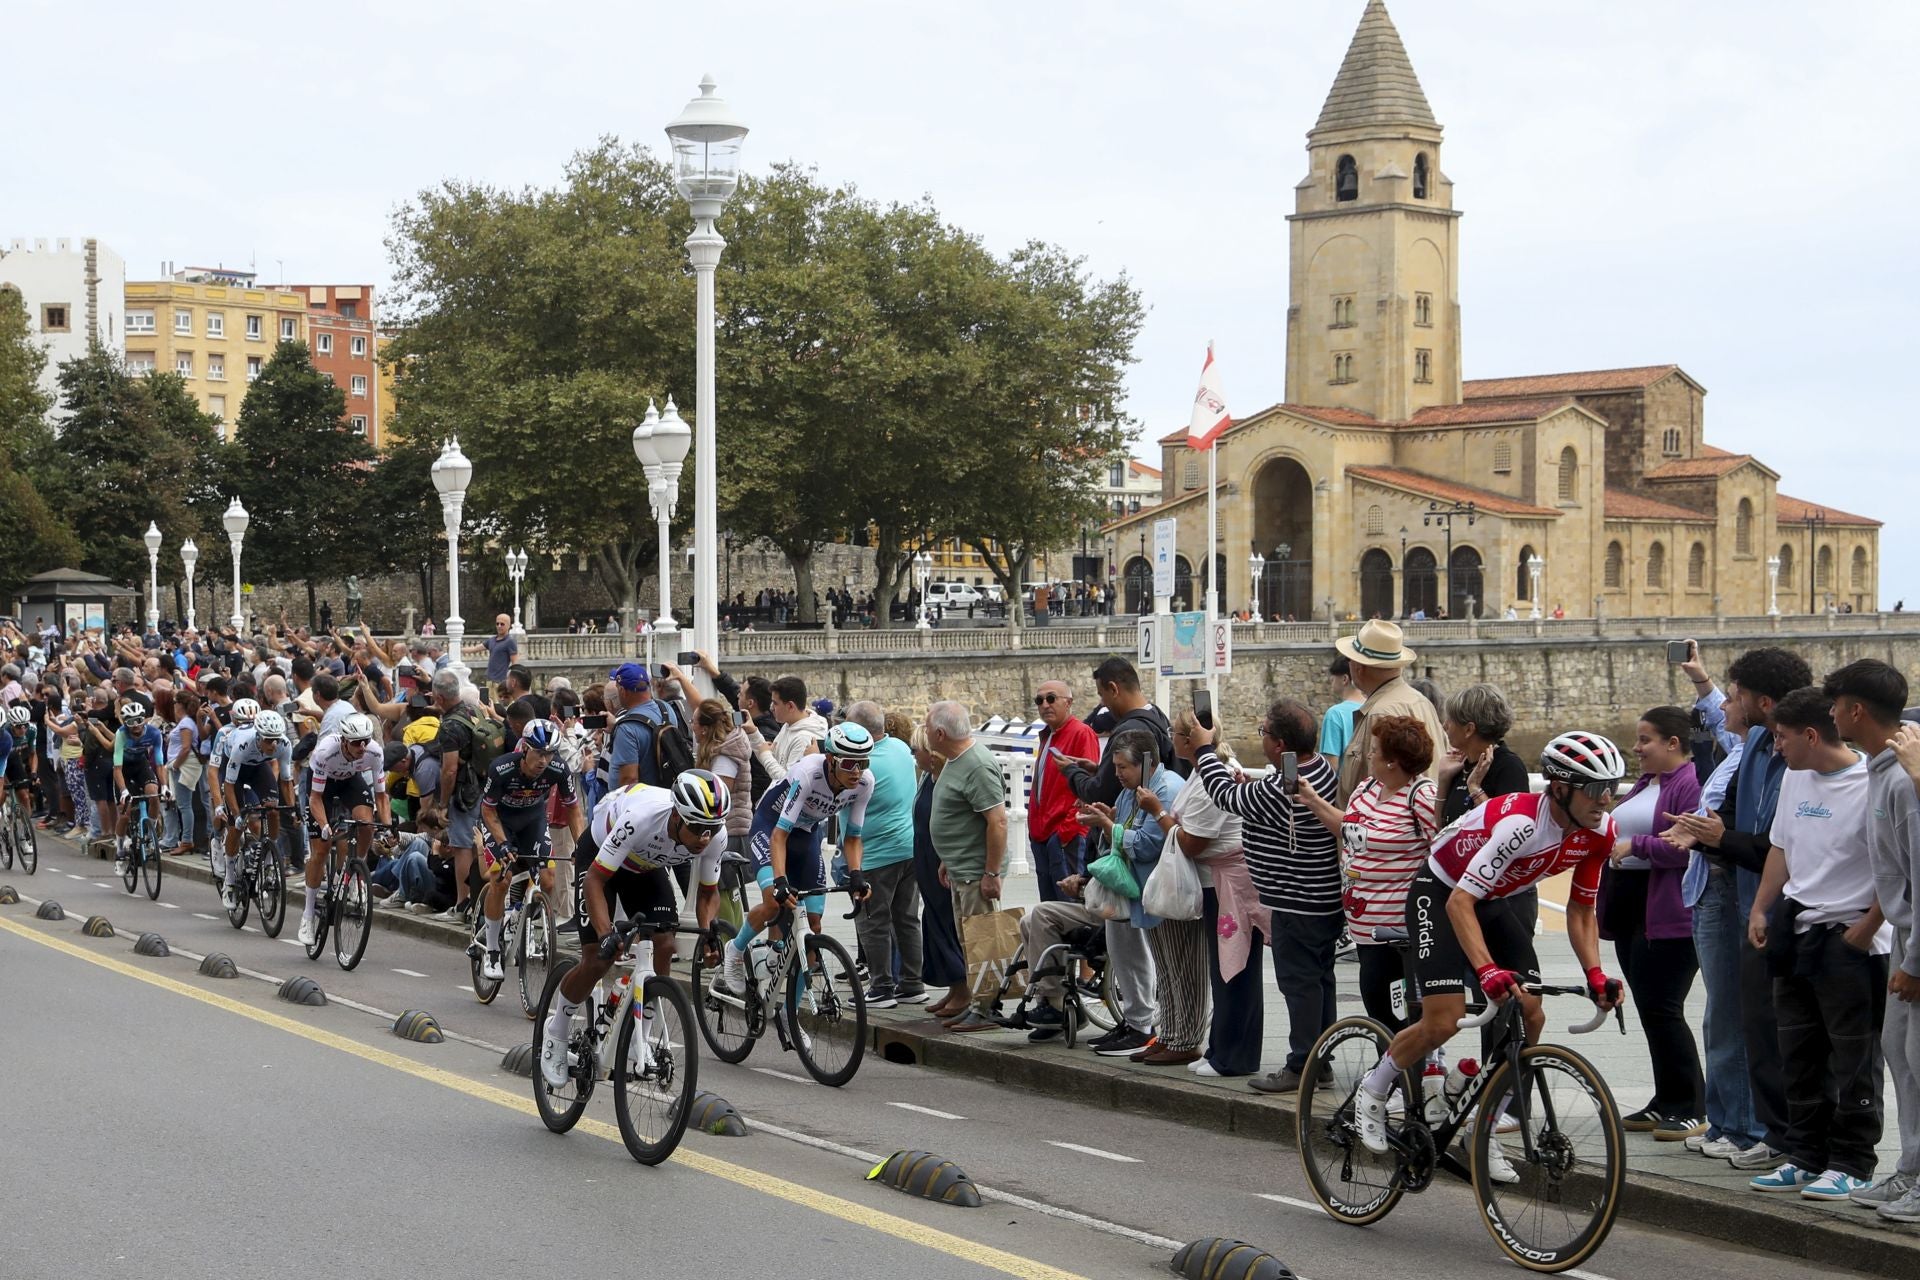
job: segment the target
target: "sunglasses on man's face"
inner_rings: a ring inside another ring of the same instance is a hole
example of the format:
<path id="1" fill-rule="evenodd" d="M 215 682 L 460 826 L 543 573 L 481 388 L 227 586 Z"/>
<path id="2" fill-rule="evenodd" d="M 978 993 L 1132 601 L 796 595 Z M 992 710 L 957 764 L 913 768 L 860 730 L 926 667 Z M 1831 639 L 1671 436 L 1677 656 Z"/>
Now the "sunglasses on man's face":
<path id="1" fill-rule="evenodd" d="M 724 827 L 717 824 L 702 824 L 687 822 L 684 827 L 690 836 L 701 839 L 710 839 L 719 833 Z"/>
<path id="2" fill-rule="evenodd" d="M 1044 693 L 1035 696 L 1033 700 L 1036 707 L 1052 705 L 1057 702 L 1066 700 L 1061 696 L 1051 693 Z"/>

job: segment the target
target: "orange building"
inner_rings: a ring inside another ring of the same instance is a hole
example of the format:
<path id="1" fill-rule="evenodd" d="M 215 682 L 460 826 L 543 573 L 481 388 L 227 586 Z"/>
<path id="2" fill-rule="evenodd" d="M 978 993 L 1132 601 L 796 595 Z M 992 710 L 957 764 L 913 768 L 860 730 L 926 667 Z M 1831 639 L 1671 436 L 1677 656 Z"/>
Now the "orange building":
<path id="1" fill-rule="evenodd" d="M 286 288 L 306 302 L 306 338 L 315 368 L 330 376 L 345 394 L 347 419 L 353 430 L 379 449 L 384 416 L 383 391 L 379 375 L 374 292 L 370 285 L 293 285 Z"/>

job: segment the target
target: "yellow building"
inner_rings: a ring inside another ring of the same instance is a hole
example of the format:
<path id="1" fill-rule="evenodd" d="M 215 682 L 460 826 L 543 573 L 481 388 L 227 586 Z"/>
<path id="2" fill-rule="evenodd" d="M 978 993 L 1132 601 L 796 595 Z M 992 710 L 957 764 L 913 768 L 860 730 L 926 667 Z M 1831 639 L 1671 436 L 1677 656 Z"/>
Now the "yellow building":
<path id="1" fill-rule="evenodd" d="M 1213 550 L 1227 608 L 1281 618 L 1501 615 L 1507 608 L 1580 616 L 1699 616 L 1878 608 L 1878 521 L 1779 493 L 1780 474 L 1752 456 L 1707 444 L 1703 388 L 1676 364 L 1463 381 L 1459 291 L 1460 215 L 1441 163 L 1442 134 L 1382 0 L 1370 0 L 1308 142 L 1309 169 L 1292 215 L 1285 402 L 1244 417 L 1219 439 L 1220 539 Z M 1152 521 L 1178 519 L 1175 598 L 1197 606 L 1204 593 L 1205 461 L 1180 432 L 1162 439 L 1163 505 L 1110 523 L 1130 612 L 1143 607 Z"/>
<path id="2" fill-rule="evenodd" d="M 290 290 L 253 287 L 250 273 L 190 268 L 165 281 L 127 282 L 124 330 L 128 364 L 136 373 L 170 369 L 181 376 L 204 410 L 220 419 L 229 440 L 248 386 L 259 374 L 281 340 L 306 341 L 306 299 Z"/>

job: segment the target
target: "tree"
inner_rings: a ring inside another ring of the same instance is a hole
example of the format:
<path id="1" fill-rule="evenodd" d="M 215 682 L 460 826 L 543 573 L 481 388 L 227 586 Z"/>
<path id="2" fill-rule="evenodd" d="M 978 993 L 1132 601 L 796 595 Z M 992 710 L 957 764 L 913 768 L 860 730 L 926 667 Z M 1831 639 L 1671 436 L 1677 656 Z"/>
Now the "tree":
<path id="1" fill-rule="evenodd" d="M 306 344 L 282 341 L 248 391 L 238 416 L 230 477 L 251 517 L 246 551 L 257 573 L 270 580 L 306 580 L 309 625 L 317 625 L 316 580 L 355 562 L 368 538 L 386 536 L 377 518 L 363 502 L 373 455 L 365 440 L 346 426 L 344 392 L 312 364 Z"/>
<path id="2" fill-rule="evenodd" d="M 0 600 L 8 600 L 26 579 L 48 569 L 78 563 L 82 553 L 65 519 L 48 504 L 28 472 L 44 472 L 54 440 L 46 416 L 53 402 L 38 384 L 46 363 L 46 354 L 31 337 L 28 315 L 18 290 L 0 286 L 0 549 Z"/>
<path id="3" fill-rule="evenodd" d="M 366 509 L 380 514 L 383 535 L 363 548 L 359 568 L 371 574 L 410 572 L 419 575 L 423 617 L 433 613 L 433 565 L 444 553 L 441 507 L 431 480 L 431 466 L 438 453 L 437 442 L 403 436 L 390 439 L 386 449 L 367 476 L 363 499 Z"/>

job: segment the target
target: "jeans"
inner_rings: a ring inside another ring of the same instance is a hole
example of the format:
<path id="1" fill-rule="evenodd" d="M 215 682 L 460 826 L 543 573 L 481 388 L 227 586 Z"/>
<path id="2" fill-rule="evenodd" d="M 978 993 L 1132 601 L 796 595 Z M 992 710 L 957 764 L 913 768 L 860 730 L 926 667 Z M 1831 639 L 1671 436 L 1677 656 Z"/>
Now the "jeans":
<path id="1" fill-rule="evenodd" d="M 1759 882 L 1758 874 L 1739 869 L 1735 874 L 1737 915 L 1740 922 L 1739 962 L 1740 982 L 1740 1014 L 1748 1068 L 1748 1078 L 1755 1123 L 1764 1141 L 1776 1151 L 1788 1149 L 1788 1115 L 1776 1017 L 1774 981 L 1763 953 L 1746 942 L 1746 928 Z"/>
<path id="2" fill-rule="evenodd" d="M 1334 964 L 1335 950 L 1344 922 L 1344 914 L 1304 915 L 1277 910 L 1273 914 L 1273 953 L 1275 978 L 1288 1009 L 1289 1051 L 1284 1067 L 1295 1072 L 1302 1071 L 1314 1042 L 1336 1019 Z"/>
<path id="3" fill-rule="evenodd" d="M 173 782 L 175 805 L 169 816 L 168 826 L 173 830 L 176 839 L 168 847 L 193 845 L 195 826 L 194 800 L 199 781 L 189 784 L 176 777 Z"/>
<path id="4" fill-rule="evenodd" d="M 162 803 L 158 805 L 162 814 L 160 841 L 160 846 L 163 851 L 172 849 L 180 843 L 180 817 L 177 804 L 170 806 Z M 179 788 L 170 774 L 168 792 L 177 797 Z"/>
<path id="5" fill-rule="evenodd" d="M 1837 1170 L 1865 1180 L 1873 1176 L 1884 1121 L 1882 1031 L 1889 970 L 1887 956 L 1868 956 L 1845 942 L 1839 925 L 1817 925 L 1801 937 L 1800 966 L 1814 972 L 1773 980 L 1788 1119 L 1786 1157 L 1802 1170 Z"/>
<path id="6" fill-rule="evenodd" d="M 406 846 L 393 856 L 384 860 L 368 877 L 372 885 L 390 889 L 408 902 L 427 902 L 433 897 L 437 887 L 427 855 L 428 842 L 424 836 L 414 835 Z"/>
<path id="7" fill-rule="evenodd" d="M 1742 1029 L 1740 952 L 1746 930 L 1746 918 L 1738 910 L 1735 877 L 1730 869 L 1710 862 L 1705 887 L 1692 912 L 1694 943 L 1706 996 L 1703 1033 L 1705 1050 L 1705 1108 L 1710 1137 L 1728 1139 L 1746 1149 L 1761 1141 L 1749 1081 L 1746 1040 Z"/>
<path id="8" fill-rule="evenodd" d="M 1058 881 L 1082 873 L 1084 869 L 1086 842 L 1085 833 L 1065 839 L 1057 833 L 1043 839 L 1028 837 L 1037 881 L 1040 900 L 1044 902 L 1064 900 L 1057 886 Z"/>
<path id="9" fill-rule="evenodd" d="M 865 871 L 871 892 L 857 919 L 857 937 L 867 956 L 874 990 L 912 994 L 923 990 L 920 899 L 912 862 L 908 860 Z M 891 959 L 897 951 L 900 962 L 897 988 Z"/>

